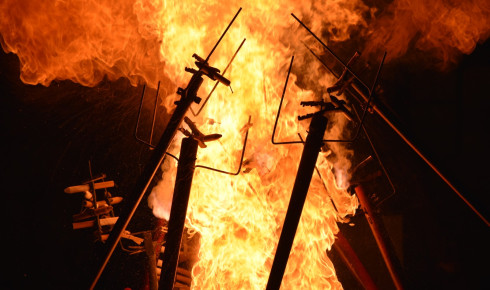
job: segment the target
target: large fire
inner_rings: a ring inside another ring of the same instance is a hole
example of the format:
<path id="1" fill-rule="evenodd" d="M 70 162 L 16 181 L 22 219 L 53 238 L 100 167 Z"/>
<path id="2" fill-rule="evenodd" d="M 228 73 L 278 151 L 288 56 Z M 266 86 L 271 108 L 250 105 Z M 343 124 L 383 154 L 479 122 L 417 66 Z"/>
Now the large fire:
<path id="1" fill-rule="evenodd" d="M 272 130 L 294 43 L 300 40 L 290 30 L 294 28 L 289 9 L 301 11 L 301 8 L 284 7 L 274 3 L 264 3 L 259 7 L 244 6 L 242 12 L 211 59 L 211 63 L 221 68 L 225 66 L 242 40 L 247 39 L 226 75 L 232 82 L 233 93 L 226 87 L 220 85 L 196 121 L 203 132 L 223 134 L 220 142 L 211 142 L 207 148 L 198 151 L 198 164 L 234 171 L 238 165 L 244 134 L 242 128 L 247 124 L 248 116 L 253 116 L 245 159 L 246 172 L 234 177 L 202 169 L 196 169 L 191 195 L 188 214 L 188 226 L 201 234 L 199 258 L 193 270 L 193 287 L 205 289 L 221 288 L 232 289 L 264 289 L 268 277 L 288 203 L 302 149 L 302 145 L 284 146 L 275 146 L 270 143 Z M 338 229 L 335 223 L 357 209 L 357 199 L 336 186 L 331 164 L 323 157 L 320 167 L 328 188 L 328 193 L 317 175 L 310 191 L 283 282 L 284 288 L 340 288 L 333 265 L 326 255 L 326 250 L 334 243 L 334 236 Z M 175 59 L 175 70 L 183 82 L 190 77 L 182 71 L 182 61 L 197 50 L 198 54 L 206 55 L 239 6 L 232 6 L 227 9 L 207 8 L 202 21 L 179 21 L 187 38 L 190 31 L 197 34 L 195 43 L 202 43 L 202 50 L 182 44 L 183 40 L 170 38 L 165 46 L 171 59 Z M 278 130 L 278 139 L 292 138 L 297 139 L 296 132 L 301 132 L 304 137 L 307 124 L 298 124 L 299 100 L 316 98 L 313 91 L 300 89 L 297 85 L 290 85 L 286 94 L 288 101 L 281 115 Z M 172 180 L 165 180 L 154 191 L 150 198 L 154 207 L 156 215 L 168 216 Z M 317 69 L 311 77 L 319 79 L 321 85 L 328 86 L 333 79 L 321 74 L 317 63 Z M 174 176 L 172 166 L 173 160 L 169 159 L 165 165 L 167 175 Z M 193 16 L 200 6 L 183 9 Z M 201 23 L 213 23 L 204 29 L 195 30 Z M 333 209 L 331 197 L 339 208 L 340 214 Z M 172 152 L 177 154 L 180 141 L 177 141 Z M 296 77 L 292 76 L 290 83 L 294 84 Z M 174 19 L 165 19 L 170 24 Z M 208 92 L 214 83 L 209 83 Z M 162 204 L 152 198 L 166 202 Z M 172 47 L 183 47 L 176 50 Z"/>
<path id="2" fill-rule="evenodd" d="M 202 169 L 196 169 L 186 225 L 202 235 L 198 261 L 193 270 L 193 288 L 264 289 L 270 271 L 303 145 L 272 145 L 270 140 L 281 94 L 291 56 L 298 52 L 304 37 L 291 16 L 291 11 L 303 19 L 313 31 L 326 31 L 332 40 L 341 41 L 348 38 L 351 30 L 368 26 L 364 16 L 373 16 L 375 11 L 360 0 L 310 1 L 245 1 L 212 1 L 119 0 L 23 1 L 11 0 L 0 3 L 0 28 L 2 49 L 19 55 L 22 81 L 28 84 L 49 85 L 54 79 L 68 79 L 86 86 L 94 86 L 105 77 L 113 80 L 122 77 L 128 78 L 134 85 L 144 83 L 152 87 L 165 78 L 174 81 L 161 83 L 167 92 L 175 92 L 178 86 L 185 86 L 190 76 L 183 68 L 193 66 L 192 53 L 206 57 L 226 25 L 241 6 L 243 11 L 210 59 L 210 65 L 223 69 L 244 37 L 246 42 L 225 76 L 230 79 L 233 91 L 220 85 L 198 118 L 190 116 L 204 133 L 221 133 L 223 138 L 198 151 L 198 164 L 233 171 L 238 164 L 243 140 L 243 128 L 251 115 L 252 123 L 245 158 L 246 173 L 230 176 Z M 358 207 L 357 198 L 347 193 L 345 187 L 351 152 L 339 144 L 331 146 L 337 157 L 335 164 L 330 163 L 322 152 L 317 165 L 324 181 L 314 174 L 282 285 L 284 289 L 318 289 L 341 288 L 332 263 L 325 254 L 334 242 L 338 222 L 345 221 Z M 317 100 L 324 97 L 321 92 L 335 80 L 304 54 L 299 53 L 289 83 L 277 133 L 278 140 L 297 139 L 298 132 L 305 136 L 308 121 L 298 122 L 300 100 Z M 166 160 L 164 179 L 153 191 L 150 202 L 157 217 L 168 217 L 174 161 Z M 330 138 L 344 138 L 346 134 L 343 129 L 347 121 L 344 117 L 331 115 L 329 121 L 332 129 L 327 133 Z M 434 43 L 435 26 L 431 26 L 427 37 L 420 39 L 421 43 Z M 202 85 L 200 96 L 204 98 L 215 84 L 209 81 Z M 473 44 L 489 32 L 474 32 Z M 178 153 L 181 138 L 176 138 L 171 152 Z M 464 20 L 464 9 L 450 12 Z M 308 84 L 315 87 L 300 85 L 297 81 L 300 76 Z M 167 99 L 173 99 L 176 94 L 168 94 Z"/>

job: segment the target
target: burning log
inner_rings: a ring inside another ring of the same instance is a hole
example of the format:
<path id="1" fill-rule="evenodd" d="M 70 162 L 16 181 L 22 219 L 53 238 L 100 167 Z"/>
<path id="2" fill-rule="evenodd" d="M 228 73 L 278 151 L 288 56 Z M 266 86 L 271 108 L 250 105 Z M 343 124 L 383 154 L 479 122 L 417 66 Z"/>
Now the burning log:
<path id="1" fill-rule="evenodd" d="M 196 158 L 198 147 L 206 148 L 205 142 L 221 139 L 221 135 L 215 134 L 205 135 L 199 131 L 197 127 L 187 116 L 185 120 L 193 132 L 182 130 L 187 137 L 182 140 L 180 155 L 177 170 L 176 182 L 172 202 L 168 226 L 168 231 L 165 238 L 165 249 L 163 257 L 163 264 L 158 289 L 172 289 L 175 283 L 175 279 L 184 229 L 187 210 L 190 193 L 195 167 Z"/>
<path id="2" fill-rule="evenodd" d="M 196 157 L 198 147 L 206 148 L 205 142 L 216 140 L 222 136 L 218 134 L 204 135 L 191 120 L 186 117 L 184 119 L 191 129 L 192 133 L 184 129 L 180 130 L 189 138 L 184 138 L 182 143 L 175 188 L 167 231 L 165 235 L 158 228 L 161 228 L 165 222 L 162 218 L 159 220 L 156 232 L 154 238 L 156 241 L 156 249 L 163 252 L 163 258 L 158 260 L 157 266 L 161 268 L 155 268 L 155 259 L 150 259 L 149 283 L 150 288 L 154 289 L 155 285 L 160 285 L 159 289 L 172 289 L 178 282 L 190 285 L 191 278 L 189 273 L 188 278 L 181 278 L 183 269 L 178 268 L 179 260 L 183 258 L 179 255 L 182 244 L 187 208 L 195 165 Z M 153 252 L 154 249 L 152 244 L 152 249 L 147 251 L 148 256 L 155 258 Z M 160 283 L 155 281 L 158 272 Z M 161 245 L 165 239 L 165 246 Z"/>
<path id="3" fill-rule="evenodd" d="M 199 142 L 192 138 L 183 138 L 177 173 L 176 181 L 168 227 L 168 231 L 166 238 L 165 250 L 163 258 L 164 263 L 162 269 L 162 274 L 160 278 L 158 289 L 172 289 L 174 284 L 178 259 L 184 227 L 190 193 L 195 166 L 196 156 Z"/>
<path id="4" fill-rule="evenodd" d="M 277 248 L 266 289 L 270 290 L 275 289 L 279 289 L 281 284 L 282 280 L 289 256 L 294 239 L 308 191 L 319 153 L 323 143 L 322 139 L 327 125 L 327 118 L 320 114 L 313 117 L 306 140 L 294 185 L 280 238 Z"/>
<path id="5" fill-rule="evenodd" d="M 183 118 L 191 130 L 190 132 L 182 128 L 179 128 L 187 138 L 182 139 L 181 150 L 177 170 L 176 182 L 173 195 L 168 226 L 165 227 L 165 219 L 159 219 L 156 231 L 154 237 L 156 249 L 163 253 L 162 259 L 157 259 L 157 275 L 160 276 L 158 285 L 158 289 L 171 289 L 179 284 L 190 286 L 191 282 L 191 275 L 189 271 L 181 267 L 182 263 L 188 262 L 192 259 L 185 250 L 186 243 L 183 243 L 183 236 L 189 236 L 185 229 L 185 222 L 192 183 L 195 168 L 199 167 L 231 175 L 236 175 L 240 172 L 248 136 L 248 130 L 251 125 L 251 115 L 248 124 L 245 126 L 246 132 L 239 169 L 234 173 L 195 164 L 197 151 L 198 147 L 205 148 L 208 146 L 204 143 L 222 138 L 220 134 L 212 134 L 204 135 L 188 117 Z M 153 269 L 149 271 L 149 286 L 152 287 Z M 148 249 L 147 253 L 150 257 L 154 255 Z M 180 251 L 184 247 L 184 254 Z M 150 266 L 154 264 L 154 259 Z"/>

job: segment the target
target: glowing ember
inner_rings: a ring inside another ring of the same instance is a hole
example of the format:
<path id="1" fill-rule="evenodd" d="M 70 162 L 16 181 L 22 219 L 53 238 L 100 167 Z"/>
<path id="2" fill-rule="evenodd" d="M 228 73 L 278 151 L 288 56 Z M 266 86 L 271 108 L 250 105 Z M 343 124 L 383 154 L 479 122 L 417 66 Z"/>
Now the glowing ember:
<path id="1" fill-rule="evenodd" d="M 231 176 L 200 169 L 196 169 L 189 207 L 187 226 L 202 235 L 198 262 L 193 270 L 193 288 L 265 289 L 303 145 L 273 146 L 270 140 L 275 117 L 290 58 L 301 39 L 290 13 L 294 13 L 306 21 L 313 31 L 328 31 L 333 40 L 346 40 L 352 28 L 367 26 L 362 16 L 375 12 L 360 1 L 343 0 L 279 3 L 275 1 L 261 1 L 242 3 L 238 1 L 188 1 L 112 0 L 32 1 L 4 0 L 0 5 L 0 28 L 2 49 L 20 56 L 21 78 L 24 83 L 49 85 L 54 79 L 68 79 L 86 86 L 96 85 L 106 76 L 112 80 L 125 76 L 135 85 L 143 82 L 155 88 L 157 81 L 167 78 L 175 82 L 162 84 L 167 91 L 176 91 L 176 86 L 185 84 L 190 76 L 184 72 L 184 66 L 193 67 L 191 54 L 207 55 L 228 22 L 241 5 L 243 11 L 210 60 L 213 66 L 223 69 L 244 37 L 247 41 L 225 76 L 230 79 L 234 93 L 220 85 L 198 118 L 193 118 L 204 133 L 222 133 L 223 138 L 198 151 L 198 163 L 231 171 L 237 167 L 243 140 L 241 129 L 251 115 L 254 124 L 250 131 L 246 157 L 247 173 Z M 314 175 L 282 285 L 286 289 L 318 289 L 341 288 L 333 266 L 325 252 L 333 244 L 338 222 L 354 212 L 358 205 L 357 199 L 346 192 L 346 171 L 350 168 L 349 152 L 338 143 L 329 147 L 337 156 L 336 165 L 329 163 L 322 152 L 317 164 L 325 182 Z M 298 123 L 299 100 L 320 99 L 325 88 L 334 81 L 320 69 L 318 62 L 308 61 L 306 56 L 299 55 L 288 88 L 278 128 L 278 139 L 296 139 L 298 131 L 304 136 L 308 121 Z M 150 198 L 156 216 L 166 217 L 170 206 L 175 166 L 174 161 L 166 161 L 164 178 Z M 328 134 L 333 138 L 345 137 L 343 128 L 347 120 L 340 115 L 329 119 L 332 129 Z M 460 51 L 467 52 L 482 33 L 478 31 L 463 39 L 457 38 L 457 46 L 469 43 Z M 436 43 L 437 28 L 432 26 L 420 43 Z M 470 23 L 463 10 L 450 10 L 449 14 Z M 214 84 L 206 81 L 199 96 L 205 97 Z M 316 87 L 300 87 L 296 81 L 300 75 L 304 83 L 313 83 Z M 442 29 L 451 23 L 441 16 Z M 180 145 L 180 138 L 176 138 L 175 148 Z M 488 16 L 484 32 L 488 34 Z M 337 181 L 332 170 L 335 165 Z"/>

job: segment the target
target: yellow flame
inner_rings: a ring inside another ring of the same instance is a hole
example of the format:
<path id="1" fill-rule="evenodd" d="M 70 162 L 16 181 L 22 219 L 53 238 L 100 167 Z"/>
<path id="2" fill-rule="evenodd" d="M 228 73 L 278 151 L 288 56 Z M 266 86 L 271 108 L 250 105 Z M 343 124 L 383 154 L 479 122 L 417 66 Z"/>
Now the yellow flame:
<path id="1" fill-rule="evenodd" d="M 198 152 L 198 163 L 232 172 L 238 165 L 244 134 L 240 129 L 247 123 L 248 115 L 252 116 L 253 125 L 250 130 L 246 159 L 247 172 L 235 177 L 197 168 L 195 173 L 188 213 L 187 225 L 201 234 L 201 242 L 198 261 L 193 270 L 193 287 L 197 289 L 264 289 L 266 284 L 288 204 L 303 145 L 277 146 L 271 145 L 271 135 L 290 59 L 299 40 L 290 11 L 310 19 L 313 26 L 321 27 L 322 22 L 298 4 L 280 5 L 275 1 L 243 5 L 243 11 L 209 61 L 220 68 L 224 67 L 243 38 L 247 40 L 226 75 L 232 81 L 233 93 L 227 87 L 219 86 L 199 117 L 194 119 L 204 133 L 219 133 L 223 135 L 219 142 L 212 142 Z M 324 179 L 325 184 L 315 175 L 309 192 L 282 285 L 286 289 L 316 289 L 341 288 L 333 266 L 326 253 L 333 243 L 335 234 L 338 230 L 336 223 L 354 212 L 358 205 L 356 198 L 336 186 L 336 179 L 332 172 L 332 166 L 322 153 L 318 165 Z M 177 83 L 185 83 L 190 77 L 182 72 L 183 60 L 189 61 L 189 55 L 195 52 L 204 57 L 210 49 L 238 8 L 238 4 L 224 7 L 219 3 L 213 4 L 206 3 L 206 8 L 203 12 L 200 3 L 183 10 L 195 11 L 176 26 L 180 32 L 164 41 L 161 54 L 175 60 L 175 75 L 181 80 Z M 300 123 L 296 120 L 299 113 L 299 100 L 311 100 L 319 98 L 314 91 L 299 87 L 296 83 L 297 76 L 292 74 L 277 131 L 277 140 L 297 139 L 296 132 L 301 132 L 305 137 L 308 123 Z M 309 77 L 325 87 L 332 83 L 331 77 L 326 76 L 318 64 L 312 64 L 308 71 Z M 194 38 L 195 46 L 182 45 L 184 39 Z M 202 98 L 209 91 L 213 83 L 205 83 Z M 346 34 L 351 23 L 340 22 Z M 331 122 L 346 123 L 342 118 L 335 116 Z M 343 134 L 341 128 L 331 134 L 338 138 Z M 164 19 L 167 24 L 162 26 L 169 26 L 172 20 Z M 301 68 L 303 55 L 297 66 Z M 334 211 L 333 201 L 339 212 Z M 172 192 L 159 193 L 168 196 Z M 167 183 L 160 188 L 169 188 Z M 179 152 L 177 145 L 173 153 Z"/>
<path id="2" fill-rule="evenodd" d="M 247 173 L 231 176 L 200 169 L 196 169 L 186 225 L 202 235 L 198 261 L 193 270 L 193 289 L 264 289 L 270 270 L 290 196 L 303 145 L 271 145 L 271 134 L 290 58 L 304 36 L 290 15 L 291 11 L 303 19 L 316 31 L 329 31 L 337 41 L 347 39 L 351 28 L 366 24 L 361 16 L 370 9 L 361 2 L 341 0 L 324 2 L 232 1 L 147 1 L 141 0 L 47 1 L 3 1 L 1 5 L 0 29 L 3 50 L 19 55 L 21 67 L 21 78 L 25 83 L 49 85 L 53 79 L 69 79 L 87 86 L 93 86 L 106 76 L 110 79 L 126 77 L 134 84 L 143 81 L 154 88 L 159 80 L 170 79 L 175 83 L 162 83 L 167 91 L 176 91 L 176 84 L 184 87 L 190 76 L 183 71 L 184 66 L 193 66 L 191 55 L 195 53 L 205 57 L 240 6 L 243 11 L 209 61 L 214 66 L 223 69 L 244 37 L 247 41 L 225 76 L 231 80 L 234 93 L 220 85 L 199 118 L 193 118 L 204 133 L 221 133 L 224 137 L 218 142 L 212 142 L 198 153 L 198 163 L 230 171 L 236 170 L 244 135 L 241 129 L 251 115 L 252 120 L 246 157 Z M 356 198 L 337 186 L 331 165 L 322 152 L 318 164 L 324 183 L 315 173 L 309 192 L 282 285 L 286 289 L 317 289 L 342 288 L 326 252 L 333 244 L 338 222 L 353 214 L 358 205 Z M 298 55 L 289 83 L 277 131 L 277 140 L 297 139 L 297 131 L 305 136 L 309 121 L 297 122 L 297 116 L 301 114 L 299 101 L 323 98 L 318 92 L 332 83 L 332 77 L 324 73 L 317 62 L 308 62 L 306 55 Z M 166 176 L 149 199 L 156 216 L 168 216 L 171 177 Z M 329 122 L 337 122 L 335 131 L 329 132 L 334 138 L 342 136 L 342 117 L 332 116 Z M 307 88 L 296 83 L 299 74 L 317 85 L 313 88 Z M 206 80 L 199 94 L 204 97 L 214 84 Z M 348 169 L 348 159 L 338 146 L 338 156 L 343 156 L 343 170 Z M 176 138 L 173 151 L 178 152 L 180 138 Z M 175 170 L 175 164 L 168 163 L 165 171 Z M 166 194 L 166 199 L 159 199 L 160 194 Z"/>
<path id="3" fill-rule="evenodd" d="M 299 51 L 298 43 L 306 38 L 290 16 L 291 12 L 303 19 L 313 31 L 326 33 L 331 40 L 342 41 L 348 39 L 351 29 L 367 26 L 362 15 L 374 15 L 375 10 L 366 6 L 361 0 L 303 1 L 286 1 L 260 0 L 250 1 L 82 0 L 2 0 L 0 4 L 0 42 L 4 51 L 16 53 L 19 58 L 23 83 L 48 85 L 54 80 L 71 80 L 87 86 L 94 86 L 107 76 L 111 81 L 121 77 L 129 79 L 133 85 L 144 83 L 152 87 L 164 80 L 164 91 L 176 91 L 176 85 L 185 86 L 190 76 L 183 71 L 184 66 L 193 66 L 192 54 L 207 55 L 229 21 L 241 5 L 243 11 L 210 60 L 212 65 L 223 69 L 243 38 L 248 39 L 226 75 L 232 82 L 233 92 L 219 85 L 211 100 L 198 118 L 193 118 L 204 133 L 221 133 L 224 137 L 218 142 L 211 142 L 207 148 L 199 150 L 198 163 L 232 171 L 237 166 L 244 135 L 241 129 L 251 114 L 253 124 L 250 133 L 246 157 L 246 173 L 230 176 L 200 169 L 196 170 L 189 207 L 187 225 L 202 235 L 198 261 L 193 270 L 193 289 L 264 289 L 283 222 L 303 145 L 273 146 L 270 140 L 282 88 L 291 55 Z M 396 0 L 390 4 L 387 13 L 381 15 L 368 40 L 367 55 L 381 47 L 389 51 L 388 58 L 393 59 L 404 54 L 410 42 L 416 39 L 417 48 L 435 53 L 445 60 L 451 59 L 456 52 L 470 53 L 478 42 L 488 39 L 490 32 L 490 3 L 484 0 L 458 1 L 421 1 Z M 340 144 L 334 144 L 329 148 L 337 154 L 336 164 L 331 164 L 322 152 L 317 164 L 324 182 L 315 173 L 309 192 L 282 285 L 286 289 L 318 289 L 341 288 L 333 266 L 325 252 L 333 244 L 338 222 L 353 214 L 358 205 L 356 198 L 345 191 L 345 173 L 350 166 L 349 151 Z M 297 131 L 304 135 L 309 122 L 298 122 L 296 117 L 304 112 L 299 109 L 298 100 L 322 99 L 322 90 L 332 84 L 332 78 L 304 54 L 299 53 L 290 81 L 277 131 L 277 140 L 297 138 Z M 175 173 L 175 161 L 168 161 L 164 166 L 165 175 L 148 200 L 157 216 L 168 216 Z M 334 124 L 328 133 L 331 138 L 345 138 L 345 118 L 333 114 L 328 121 Z M 200 92 L 204 98 L 214 84 L 206 80 Z M 180 144 L 178 136 L 172 150 L 176 153 Z M 175 94 L 167 97 L 163 104 L 168 105 Z M 303 84 L 316 84 L 310 88 Z"/>

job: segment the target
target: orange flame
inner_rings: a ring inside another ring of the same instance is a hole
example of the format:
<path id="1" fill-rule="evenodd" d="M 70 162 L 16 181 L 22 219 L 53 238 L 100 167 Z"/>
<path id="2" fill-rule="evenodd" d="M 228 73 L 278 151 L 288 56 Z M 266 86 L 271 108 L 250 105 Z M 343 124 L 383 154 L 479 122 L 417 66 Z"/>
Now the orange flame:
<path id="1" fill-rule="evenodd" d="M 352 28 L 366 25 L 361 15 L 370 11 L 361 1 L 338 0 L 321 3 L 262 1 L 242 3 L 243 11 L 210 60 L 211 65 L 223 68 L 243 38 L 248 39 L 225 76 L 232 81 L 233 92 L 220 85 L 200 116 L 194 120 L 204 133 L 222 133 L 223 138 L 198 151 L 198 163 L 230 171 L 237 167 L 243 140 L 241 129 L 251 115 L 252 120 L 246 157 L 247 172 L 235 177 L 200 169 L 196 169 L 186 225 L 202 235 L 198 261 L 193 270 L 193 288 L 263 289 L 267 281 L 302 150 L 302 145 L 274 146 L 269 142 L 290 58 L 300 42 L 290 12 L 302 17 L 314 31 L 329 31 L 335 40 L 346 40 Z M 25 83 L 49 85 L 53 79 L 68 79 L 91 87 L 107 76 L 110 80 L 126 76 L 134 85 L 142 81 L 154 88 L 158 80 L 171 79 L 183 86 L 190 76 L 183 71 L 184 66 L 192 66 L 192 53 L 206 56 L 240 5 L 236 2 L 207 1 L 197 2 L 173 1 L 115 0 L 79 1 L 2 1 L 0 27 L 3 50 L 19 55 L 22 79 Z M 333 266 L 325 251 L 331 248 L 338 228 L 336 223 L 344 221 L 358 206 L 357 199 L 338 186 L 332 170 L 334 165 L 327 161 L 325 153 L 321 153 L 317 165 L 323 177 L 323 183 L 315 173 L 309 192 L 282 285 L 287 289 L 316 289 L 341 288 Z M 322 71 L 318 63 L 306 61 L 306 56 L 298 55 L 299 61 L 290 79 L 276 137 L 281 140 L 297 138 L 296 132 L 306 135 L 307 121 L 298 123 L 299 101 L 323 98 L 318 92 L 332 84 L 333 78 Z M 155 187 L 149 200 L 156 216 L 168 216 L 173 174 L 166 173 L 159 186 Z M 328 122 L 335 124 L 328 133 L 331 138 L 342 138 L 345 121 L 342 116 L 332 115 Z M 338 154 L 337 172 L 346 171 L 350 165 L 347 151 L 340 145 L 330 148 Z M 299 74 L 317 85 L 308 89 L 296 82 Z M 201 97 L 211 90 L 213 83 L 207 80 L 200 91 Z M 166 171 L 175 170 L 175 163 L 169 162 L 163 165 Z M 177 91 L 174 83 L 163 83 L 169 91 Z M 172 152 L 177 152 L 181 140 L 177 137 Z"/>
<path id="2" fill-rule="evenodd" d="M 483 42 L 490 37 L 490 5 L 488 1 L 484 0 L 457 1 L 447 0 L 428 1 L 420 0 L 395 0 L 390 5 L 380 16 L 370 30 L 367 42 L 368 47 L 366 51 L 370 53 L 379 53 L 375 51 L 381 47 L 388 52 L 387 61 L 396 59 L 406 54 L 407 50 L 411 49 L 413 44 L 418 49 L 437 59 L 440 68 L 445 68 L 456 62 L 461 54 L 470 54 L 475 48 L 477 44 Z"/>
<path id="3" fill-rule="evenodd" d="M 232 81 L 233 92 L 220 85 L 201 115 L 195 120 L 203 132 L 223 134 L 222 139 L 199 151 L 198 163 L 231 171 L 238 163 L 243 136 L 240 130 L 251 114 L 254 125 L 250 131 L 246 157 L 247 172 L 234 177 L 200 169 L 196 171 L 190 200 L 187 225 L 202 235 L 198 261 L 193 270 L 193 288 L 264 289 L 288 203 L 302 149 L 302 145 L 272 146 L 270 137 L 289 59 L 296 49 L 299 38 L 290 15 L 291 11 L 304 19 L 312 30 L 326 32 L 331 40 L 342 41 L 348 39 L 351 29 L 368 26 L 362 16 L 375 13 L 360 0 L 298 1 L 283 2 L 260 0 L 246 2 L 146 0 L 41 0 L 35 1 L 3 0 L 0 4 L 0 42 L 4 51 L 16 53 L 19 58 L 23 83 L 48 85 L 54 80 L 71 80 L 86 86 L 93 86 L 106 77 L 112 80 L 125 77 L 134 85 L 144 83 L 155 88 L 158 81 L 170 79 L 176 83 L 163 83 L 168 91 L 175 91 L 175 84 L 184 85 L 189 77 L 183 70 L 183 66 L 192 66 L 191 54 L 196 53 L 205 57 L 239 6 L 244 10 L 210 60 L 211 65 L 223 68 L 243 38 L 248 39 L 226 76 Z M 388 58 L 393 59 L 405 54 L 413 41 L 418 49 L 432 53 L 444 62 L 451 62 L 459 53 L 470 53 L 478 42 L 486 40 L 490 34 L 490 4 L 487 0 L 456 1 L 421 1 L 395 0 L 379 18 L 370 34 L 367 52 L 373 52 L 379 47 L 389 51 Z M 325 252 L 333 244 L 338 222 L 353 214 L 358 205 L 356 198 L 337 186 L 340 179 L 333 174 L 332 167 L 343 173 L 350 167 L 348 150 L 337 143 L 330 148 L 340 157 L 333 166 L 322 152 L 317 164 L 324 182 L 315 173 L 310 189 L 284 278 L 283 287 L 287 289 L 318 289 L 341 288 L 333 266 Z M 298 122 L 298 100 L 322 98 L 321 91 L 334 81 L 314 62 L 309 62 L 305 55 L 300 55 L 291 77 L 277 133 L 278 139 L 293 139 L 297 131 L 304 135 L 308 124 Z M 175 162 L 169 161 L 164 165 L 165 175 L 148 200 L 158 217 L 168 216 L 171 199 Z M 328 133 L 331 138 L 343 138 L 346 120 L 334 114 L 328 121 L 335 124 Z M 214 84 L 205 81 L 200 94 L 204 97 Z M 309 89 L 299 83 L 313 83 L 317 86 Z M 178 140 L 172 150 L 178 152 Z M 304 81 L 297 82 L 299 75 Z"/>
<path id="4" fill-rule="evenodd" d="M 232 81 L 233 93 L 227 88 L 219 85 L 212 98 L 196 121 L 202 132 L 223 134 L 221 142 L 212 142 L 198 153 L 198 163 L 232 172 L 238 164 L 243 137 L 242 126 L 247 123 L 248 115 L 252 116 L 253 125 L 250 131 L 246 157 L 247 173 L 231 176 L 201 169 L 196 170 L 189 205 L 187 225 L 201 234 L 199 258 L 193 270 L 193 288 L 261 289 L 265 287 L 287 207 L 302 149 L 301 145 L 275 146 L 270 143 L 271 134 L 294 42 L 298 42 L 291 30 L 293 21 L 289 14 L 291 7 L 285 8 L 273 3 L 262 3 L 261 8 L 245 6 L 241 15 L 224 39 L 211 59 L 211 63 L 220 68 L 224 67 L 242 39 L 246 37 L 246 42 L 226 76 Z M 337 187 L 331 164 L 327 162 L 325 156 L 321 156 L 319 164 L 327 190 L 316 175 L 311 186 L 283 282 L 285 289 L 314 289 L 341 288 L 333 266 L 325 251 L 334 243 L 334 236 L 338 229 L 336 223 L 355 211 L 358 205 L 357 199 Z M 167 39 L 162 54 L 175 59 L 176 75 L 183 81 L 189 77 L 182 72 L 182 60 L 187 59 L 195 51 L 204 57 L 225 27 L 216 23 L 227 23 L 236 11 L 237 6 L 224 9 L 218 5 L 207 9 L 200 21 L 188 23 L 179 22 L 180 31 L 185 31 L 185 38 L 196 35 L 197 48 L 181 44 L 181 39 Z M 301 124 L 297 122 L 299 100 L 318 98 L 312 90 L 301 89 L 296 83 L 296 77 L 292 75 L 278 129 L 278 139 L 296 138 L 295 133 L 301 131 L 304 137 L 308 124 Z M 323 74 L 316 63 L 311 68 L 311 77 L 326 88 L 333 80 Z M 151 198 L 171 195 L 170 184 L 162 182 L 154 191 Z M 311 19 L 312 26 L 320 27 L 322 22 L 317 19 Z M 346 122 L 342 118 L 334 116 L 330 122 Z M 166 203 L 164 213 L 168 215 L 170 204 Z M 205 29 L 195 29 L 196 25 L 206 25 Z M 162 207 L 154 207 L 154 213 L 161 211 Z M 175 166 L 174 160 L 163 166 Z M 340 138 L 343 131 L 339 131 L 334 133 Z M 334 209 L 331 198 L 338 209 L 338 214 Z M 171 49 L 178 45 L 182 46 L 180 50 Z M 208 92 L 213 84 L 209 83 L 206 88 Z M 173 154 L 179 152 L 178 143 Z M 199 12 L 199 7 L 189 9 Z M 299 6 L 294 11 L 302 11 Z"/>
<path id="5" fill-rule="evenodd" d="M 60 80 L 68 79 L 86 86 L 94 86 L 106 76 L 112 80 L 126 76 L 134 85 L 143 80 L 153 86 L 163 77 L 164 63 L 160 53 L 161 32 L 139 19 L 147 19 L 138 3 L 130 1 L 104 0 L 96 1 L 74 0 L 76 1 L 1 1 L 0 6 L 0 32 L 3 38 L 1 43 L 4 50 L 18 54 L 21 67 L 21 80 L 28 84 L 41 84 L 47 86 L 55 79 Z"/>

